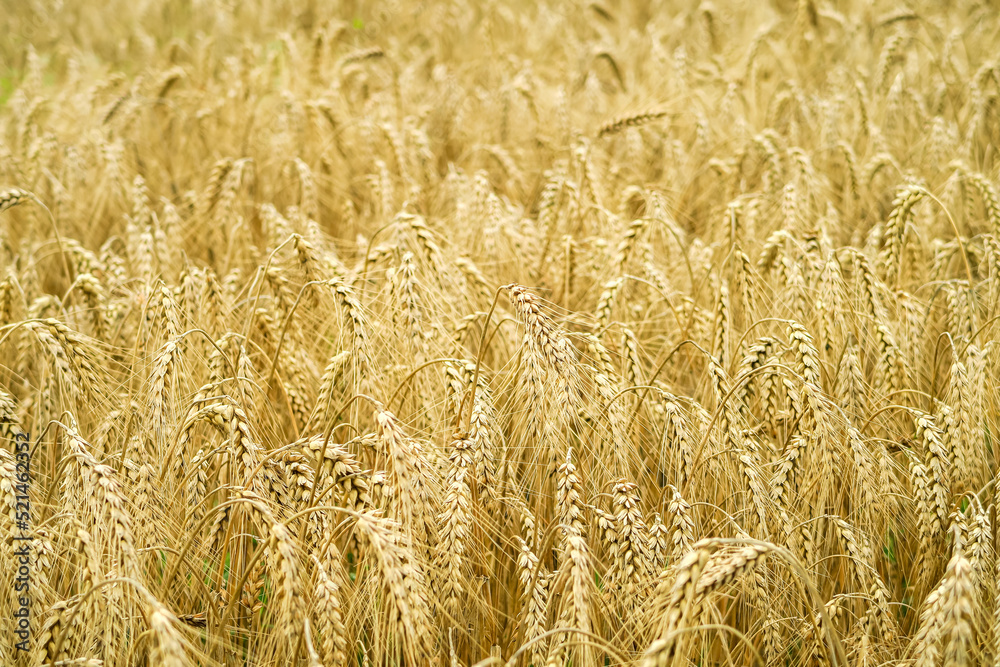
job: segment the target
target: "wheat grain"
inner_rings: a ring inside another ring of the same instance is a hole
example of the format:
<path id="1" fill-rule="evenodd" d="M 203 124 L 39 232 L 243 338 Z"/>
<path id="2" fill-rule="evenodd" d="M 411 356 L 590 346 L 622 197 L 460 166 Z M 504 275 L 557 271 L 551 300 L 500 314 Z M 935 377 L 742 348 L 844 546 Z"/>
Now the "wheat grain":
<path id="1" fill-rule="evenodd" d="M 57 20 L 39 21 L 34 3 L 7 3 L 0 61 L 14 64 L 0 82 L 0 552 L 18 568 L 16 549 L 31 547 L 31 651 L 0 645 L 0 663 L 266 665 L 508 664 L 589 667 L 644 664 L 767 665 L 999 664 L 994 531 L 1000 266 L 996 108 L 1000 71 L 990 48 L 1000 20 L 984 3 L 759 3 L 597 2 L 571 13 L 553 3 L 395 2 L 391 9 L 263 0 L 250 12 L 204 2 L 61 2 Z M 2 635 L 15 638 L 21 601 L 12 569 L 0 594 Z"/>

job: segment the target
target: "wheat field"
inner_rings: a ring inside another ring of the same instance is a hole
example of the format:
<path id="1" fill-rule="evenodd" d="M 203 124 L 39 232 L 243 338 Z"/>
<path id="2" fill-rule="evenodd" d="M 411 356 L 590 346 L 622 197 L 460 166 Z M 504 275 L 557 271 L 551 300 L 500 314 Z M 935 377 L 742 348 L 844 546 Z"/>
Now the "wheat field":
<path id="1" fill-rule="evenodd" d="M 1000 8 L 994 0 L 746 0 L 445 1 L 1 0 L 0 82 L 0 664 L 7 666 L 464 666 L 1000 666 L 1000 592 L 995 548 L 1000 342 Z"/>

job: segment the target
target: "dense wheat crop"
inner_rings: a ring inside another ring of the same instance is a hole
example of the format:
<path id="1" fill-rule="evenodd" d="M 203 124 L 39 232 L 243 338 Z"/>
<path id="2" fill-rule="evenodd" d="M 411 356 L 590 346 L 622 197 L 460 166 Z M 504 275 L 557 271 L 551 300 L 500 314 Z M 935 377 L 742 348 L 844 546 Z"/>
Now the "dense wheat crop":
<path id="1" fill-rule="evenodd" d="M 443 1 L 3 0 L 0 24 L 0 663 L 4 665 L 213 666 L 508 665 L 512 667 L 1000 665 L 1000 595 L 995 543 L 1000 415 L 1000 158 L 1000 9 L 990 0 L 745 1 L 603 0 Z"/>

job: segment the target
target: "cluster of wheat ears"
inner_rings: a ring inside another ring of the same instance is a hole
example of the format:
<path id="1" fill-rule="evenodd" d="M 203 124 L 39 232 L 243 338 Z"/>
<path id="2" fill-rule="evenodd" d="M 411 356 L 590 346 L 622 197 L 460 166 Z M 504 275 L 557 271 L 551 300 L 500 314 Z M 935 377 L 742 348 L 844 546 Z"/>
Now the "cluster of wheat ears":
<path id="1" fill-rule="evenodd" d="M 1000 348 L 999 13 L 994 1 L 686 2 L 661 0 L 360 2 L 153 0 L 66 3 L 8 0 L 0 77 L 0 659 L 2 665 L 286 665 L 733 666 L 1000 665 L 1000 603 L 995 546 Z M 13 643 L 23 599 L 13 586 L 22 545 L 30 545 L 30 650 Z M 31 440 L 30 522 L 21 521 L 15 439 Z"/>

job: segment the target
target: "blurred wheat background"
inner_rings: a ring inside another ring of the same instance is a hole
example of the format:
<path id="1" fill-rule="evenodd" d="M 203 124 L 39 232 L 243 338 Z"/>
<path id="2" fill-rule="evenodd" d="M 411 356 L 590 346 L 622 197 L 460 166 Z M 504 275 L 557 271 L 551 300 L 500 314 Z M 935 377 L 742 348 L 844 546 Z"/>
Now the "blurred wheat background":
<path id="1" fill-rule="evenodd" d="M 1000 665 L 1000 601 L 994 543 L 1000 350 L 1000 162 L 1000 9 L 994 1 L 772 0 L 422 1 L 4 0 L 0 66 L 0 657 L 2 665 L 227 666 L 508 665 L 512 667 Z M 30 651 L 14 647 L 18 536 L 31 546 Z M 25 433 L 32 443 L 31 522 L 19 522 L 14 439 Z"/>

